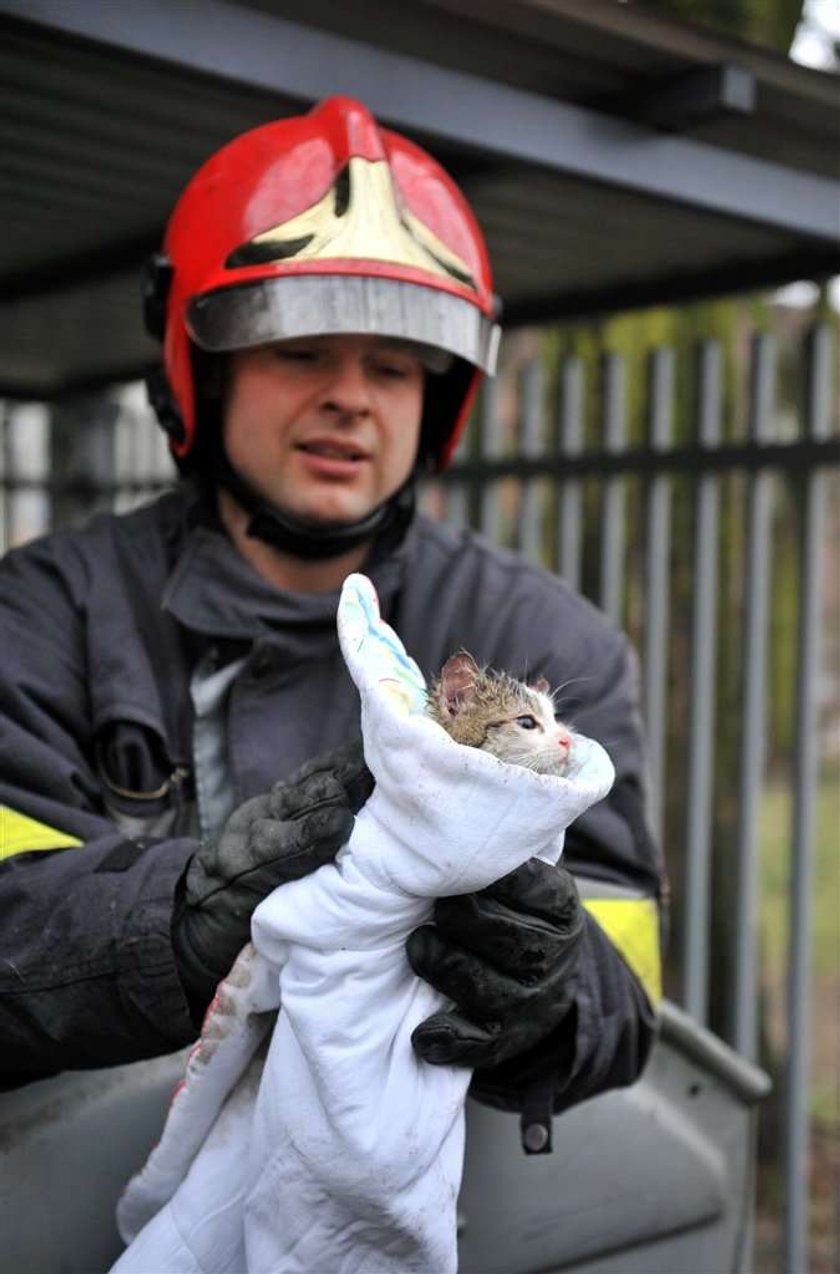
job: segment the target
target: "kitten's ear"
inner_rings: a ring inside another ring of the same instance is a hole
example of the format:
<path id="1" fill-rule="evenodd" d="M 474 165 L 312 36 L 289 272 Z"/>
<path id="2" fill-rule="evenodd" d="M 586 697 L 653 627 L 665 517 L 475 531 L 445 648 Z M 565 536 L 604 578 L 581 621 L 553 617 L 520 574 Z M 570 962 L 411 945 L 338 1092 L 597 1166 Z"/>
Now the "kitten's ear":
<path id="1" fill-rule="evenodd" d="M 440 692 L 446 709 L 452 716 L 456 715 L 460 707 L 471 699 L 480 670 L 470 653 L 463 651 L 449 658 L 443 667 L 440 678 Z"/>
<path id="2" fill-rule="evenodd" d="M 550 684 L 546 678 L 541 676 L 535 682 L 529 683 L 532 689 L 545 694 L 550 694 Z"/>

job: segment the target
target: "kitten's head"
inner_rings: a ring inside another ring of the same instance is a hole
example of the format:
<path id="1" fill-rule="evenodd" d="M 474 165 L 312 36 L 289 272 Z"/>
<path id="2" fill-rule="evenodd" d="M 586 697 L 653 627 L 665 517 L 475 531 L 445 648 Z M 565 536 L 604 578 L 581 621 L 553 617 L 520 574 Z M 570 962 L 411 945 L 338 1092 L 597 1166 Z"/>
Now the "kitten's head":
<path id="1" fill-rule="evenodd" d="M 506 673 L 480 668 L 470 654 L 462 651 L 448 659 L 429 694 L 429 714 L 457 742 L 489 752 L 500 760 L 525 767 L 542 774 L 562 775 L 566 771 L 571 749 L 571 738 L 568 728 L 556 719 L 554 706 L 546 679 L 540 678 L 532 686 L 516 680 Z"/>

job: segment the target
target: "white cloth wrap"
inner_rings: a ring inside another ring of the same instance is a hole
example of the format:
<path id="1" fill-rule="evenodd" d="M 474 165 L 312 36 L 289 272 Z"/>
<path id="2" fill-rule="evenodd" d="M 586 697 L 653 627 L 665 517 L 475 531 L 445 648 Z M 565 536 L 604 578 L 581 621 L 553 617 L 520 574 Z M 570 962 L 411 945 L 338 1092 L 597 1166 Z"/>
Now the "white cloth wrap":
<path id="1" fill-rule="evenodd" d="M 407 934 L 430 917 L 433 898 L 481 889 L 534 855 L 556 862 L 567 824 L 610 789 L 613 768 L 599 744 L 573 735 L 572 763 L 564 779 L 538 776 L 452 742 L 438 725 L 411 712 L 405 693 L 383 674 L 381 664 L 339 626 L 345 658 L 361 693 L 365 757 L 377 783 L 336 863 L 273 892 L 256 910 L 252 927 L 254 950 L 246 948 L 214 1002 L 158 1146 L 119 1204 L 120 1231 L 132 1244 L 114 1268 L 121 1271 L 356 1271 L 360 1274 L 451 1271 L 457 1268 L 455 1208 L 463 1164 L 464 1104 L 471 1071 L 421 1062 L 410 1047 L 413 1028 L 447 1002 L 412 973 L 404 952 Z M 264 1061 L 265 1009 L 282 1004 Z"/>

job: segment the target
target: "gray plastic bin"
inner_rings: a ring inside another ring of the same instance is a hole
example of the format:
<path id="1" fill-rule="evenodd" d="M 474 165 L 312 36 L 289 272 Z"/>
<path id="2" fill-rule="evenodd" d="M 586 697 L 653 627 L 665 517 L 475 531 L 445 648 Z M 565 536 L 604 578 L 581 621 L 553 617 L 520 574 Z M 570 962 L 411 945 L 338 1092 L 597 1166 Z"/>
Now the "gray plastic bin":
<path id="1" fill-rule="evenodd" d="M 468 1103 L 467 1157 L 461 1203 L 461 1274 L 505 1274 L 572 1269 L 591 1274 L 666 1274 L 748 1270 L 755 1104 L 769 1089 L 767 1078 L 672 1006 L 664 1005 L 661 1034 L 645 1076 L 633 1088 L 594 1099 L 556 1120 L 553 1155 L 525 1157 L 520 1149 L 518 1117 Z M 67 1074 L 0 1096 L 0 1146 L 4 1155 L 0 1187 L 0 1246 L 4 1269 L 20 1274 L 93 1274 L 107 1269 L 121 1249 L 114 1222 L 114 1206 L 127 1179 L 141 1164 L 159 1134 L 169 1097 L 183 1072 L 184 1054 L 106 1071 Z"/>

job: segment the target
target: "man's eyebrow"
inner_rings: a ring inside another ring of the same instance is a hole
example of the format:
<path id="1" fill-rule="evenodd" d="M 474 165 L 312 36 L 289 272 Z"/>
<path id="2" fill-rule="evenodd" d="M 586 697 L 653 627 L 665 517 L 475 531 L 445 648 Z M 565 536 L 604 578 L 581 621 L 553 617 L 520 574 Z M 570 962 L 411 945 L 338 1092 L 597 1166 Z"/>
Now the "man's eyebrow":
<path id="1" fill-rule="evenodd" d="M 415 357 L 420 357 L 420 350 L 417 344 L 410 341 L 395 337 L 379 337 L 377 340 L 377 346 L 382 347 L 411 355 Z"/>

